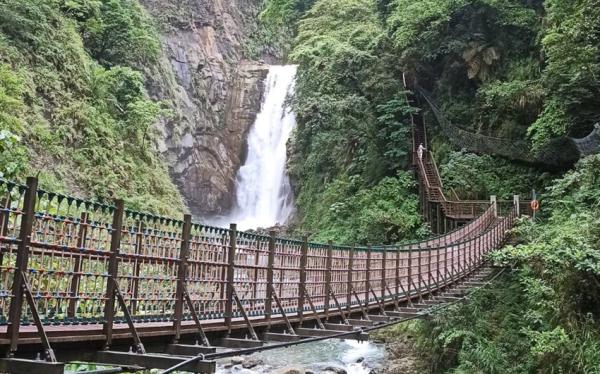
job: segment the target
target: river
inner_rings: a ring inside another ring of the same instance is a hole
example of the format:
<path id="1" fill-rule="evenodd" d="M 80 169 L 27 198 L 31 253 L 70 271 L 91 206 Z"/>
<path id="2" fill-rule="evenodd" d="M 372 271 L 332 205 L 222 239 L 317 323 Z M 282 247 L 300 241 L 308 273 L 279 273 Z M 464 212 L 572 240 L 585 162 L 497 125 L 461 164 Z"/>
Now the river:
<path id="1" fill-rule="evenodd" d="M 323 341 L 299 345 L 293 347 L 261 352 L 242 359 L 247 363 L 253 361 L 262 363 L 250 369 L 245 369 L 236 357 L 233 361 L 237 365 L 232 365 L 232 359 L 224 359 L 218 363 L 218 374 L 228 374 L 232 373 L 243 374 L 285 373 L 287 369 L 296 368 L 315 373 L 332 372 L 325 369 L 330 368 L 342 369 L 349 374 L 368 374 L 381 367 L 385 359 L 385 350 L 383 345 L 370 342 L 359 342 L 352 340 L 345 340 L 332 339 Z"/>

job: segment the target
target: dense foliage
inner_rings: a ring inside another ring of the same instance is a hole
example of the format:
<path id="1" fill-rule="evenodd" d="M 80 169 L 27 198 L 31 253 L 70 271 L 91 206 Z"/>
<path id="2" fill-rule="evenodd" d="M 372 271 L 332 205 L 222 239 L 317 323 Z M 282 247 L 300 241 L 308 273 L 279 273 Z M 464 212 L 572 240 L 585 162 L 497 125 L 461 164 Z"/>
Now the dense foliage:
<path id="1" fill-rule="evenodd" d="M 383 239 L 392 241 L 415 236 L 419 226 L 414 186 L 407 182 L 405 174 L 397 175 L 400 170 L 407 166 L 410 129 L 408 118 L 411 110 L 404 96 L 401 73 L 394 68 L 394 56 L 385 52 L 390 41 L 386 36 L 375 6 L 370 0 L 323 0 L 317 2 L 299 23 L 299 33 L 290 58 L 300 64 L 295 106 L 299 124 L 292 145 L 291 171 L 297 183 L 299 208 L 303 219 L 301 223 L 306 230 L 320 232 L 323 238 L 347 241 L 358 240 L 363 242 Z M 390 200 L 395 202 L 389 218 L 374 220 L 369 224 L 357 222 L 374 207 L 389 204 Z M 339 207 L 352 205 L 351 209 L 336 217 Z M 375 234 L 369 226 L 378 224 L 380 233 Z M 400 220 L 400 215 L 409 215 Z M 371 195 L 368 199 L 360 196 Z M 323 210 L 331 212 L 323 215 Z"/>
<path id="2" fill-rule="evenodd" d="M 594 156 L 581 161 L 577 168 L 548 188 L 543 196 L 546 215 L 540 222 L 522 221 L 517 231 L 520 244 L 507 247 L 493 256 L 495 262 L 513 267 L 492 288 L 479 294 L 468 303 L 454 308 L 432 321 L 421 325 L 422 348 L 434 362 L 434 371 L 439 372 L 451 367 L 460 372 L 513 373 L 543 372 L 598 373 L 600 360 L 600 338 L 598 317 L 600 313 L 600 188 L 597 181 L 600 171 L 600 156 Z"/>
<path id="3" fill-rule="evenodd" d="M 533 1 L 485 0 L 461 0 L 442 2 L 430 0 L 395 0 L 388 22 L 398 55 L 404 68 L 418 76 L 420 81 L 431 89 L 450 119 L 471 131 L 511 138 L 524 138 L 528 135 L 536 147 L 546 144 L 550 139 L 568 134 L 580 136 L 588 133 L 599 118 L 598 105 L 598 69 L 600 65 L 598 49 L 599 21 L 598 1 L 537 0 Z"/>
<path id="4" fill-rule="evenodd" d="M 512 200 L 514 194 L 518 194 L 526 199 L 530 197 L 533 189 L 539 191 L 552 181 L 554 174 L 539 171 L 530 166 L 513 163 L 503 159 L 488 155 L 479 155 L 462 151 L 451 151 L 443 160 L 441 167 L 441 176 L 446 181 L 445 188 L 452 189 L 463 199 L 487 200 L 491 195 L 496 195 L 499 199 Z"/>
<path id="5" fill-rule="evenodd" d="M 270 59 L 280 60 L 285 59 L 291 48 L 292 42 L 296 34 L 296 23 L 302 17 L 304 13 L 310 9 L 315 0 L 265 0 L 262 12 L 259 15 L 258 23 L 256 28 L 252 34 L 250 40 L 245 46 L 245 56 L 256 59 L 263 57 Z"/>
<path id="6" fill-rule="evenodd" d="M 292 146 L 290 165 L 298 193 L 300 226 L 313 232 L 321 239 L 394 242 L 421 233 L 411 179 L 406 172 L 410 130 L 410 109 L 403 95 L 402 72 L 417 78 L 451 121 L 468 131 L 495 137 L 528 141 L 535 151 L 558 136 L 586 136 L 600 117 L 599 73 L 600 65 L 600 3 L 596 0 L 333 0 L 320 0 L 298 22 L 298 34 L 290 58 L 299 64 L 298 89 L 295 104 L 299 122 Z M 419 324 L 416 331 L 433 372 L 483 373 L 577 372 L 597 374 L 600 360 L 599 314 L 600 210 L 600 156 L 589 157 L 565 175 L 544 169 L 534 163 L 519 163 L 489 154 L 475 154 L 454 148 L 432 120 L 427 127 L 446 187 L 464 198 L 487 199 L 491 193 L 507 200 L 515 193 L 528 197 L 532 188 L 542 192 L 542 212 L 535 223 L 525 219 L 515 231 L 515 242 L 494 256 L 494 261 L 512 267 L 497 281 L 496 286 L 433 320 Z"/>
<path id="7" fill-rule="evenodd" d="M 150 20 L 137 1 L 127 0 L 96 1 L 92 0 L 72 0 L 32 1 L 0 0 L 0 123 L 0 173 L 7 178 L 18 178 L 39 173 L 43 185 L 47 188 L 99 198 L 121 197 L 128 200 L 129 206 L 166 213 L 180 211 L 182 207 L 181 199 L 154 147 L 152 125 L 158 116 L 168 114 L 162 104 L 149 100 L 144 88 L 144 76 L 137 70 L 157 59 L 159 42 Z"/>

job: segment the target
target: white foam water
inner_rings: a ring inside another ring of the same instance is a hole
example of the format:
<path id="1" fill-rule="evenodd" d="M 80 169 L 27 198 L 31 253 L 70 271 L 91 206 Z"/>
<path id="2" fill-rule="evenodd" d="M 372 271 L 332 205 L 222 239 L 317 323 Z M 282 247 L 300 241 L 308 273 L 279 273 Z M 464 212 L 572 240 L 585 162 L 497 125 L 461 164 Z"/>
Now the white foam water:
<path id="1" fill-rule="evenodd" d="M 303 344 L 293 347 L 261 352 L 253 355 L 250 359 L 259 359 L 264 363 L 251 369 L 245 369 L 240 365 L 226 367 L 230 359 L 225 359 L 218 363 L 217 374 L 257 374 L 278 373 L 282 368 L 295 367 L 319 373 L 330 367 L 342 368 L 349 374 L 368 374 L 375 368 L 380 368 L 385 359 L 385 350 L 383 346 L 369 342 L 360 342 L 349 340 L 330 339 L 325 341 Z"/>

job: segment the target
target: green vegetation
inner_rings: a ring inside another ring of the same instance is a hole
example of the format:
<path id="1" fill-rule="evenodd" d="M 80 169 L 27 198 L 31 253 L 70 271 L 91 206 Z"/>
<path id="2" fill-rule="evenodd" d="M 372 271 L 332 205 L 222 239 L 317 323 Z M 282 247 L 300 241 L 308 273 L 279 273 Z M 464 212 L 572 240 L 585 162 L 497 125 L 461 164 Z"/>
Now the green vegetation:
<path id="1" fill-rule="evenodd" d="M 492 255 L 491 260 L 508 268 L 491 286 L 471 296 L 467 302 L 453 306 L 431 320 L 412 325 L 409 333 L 418 337 L 418 347 L 422 361 L 430 363 L 429 372 L 484 373 L 598 373 L 600 358 L 600 336 L 597 316 L 600 309 L 600 251 L 598 247 L 600 240 L 600 188 L 597 181 L 600 171 L 600 156 L 590 156 L 580 162 L 577 168 L 556 181 L 544 191 L 542 203 L 545 207 L 542 219 L 535 222 L 523 218 L 514 234 L 517 242 Z"/>
<path id="2" fill-rule="evenodd" d="M 462 151 L 451 151 L 443 160 L 441 167 L 441 176 L 446 182 L 445 187 L 454 189 L 460 197 L 464 199 L 485 200 L 494 195 L 503 200 L 512 200 L 514 193 L 526 197 L 530 197 L 532 188 L 541 191 L 547 184 L 551 182 L 554 175 L 550 173 L 539 171 L 530 166 L 512 163 L 504 159 L 486 155 L 478 155 Z"/>
<path id="3" fill-rule="evenodd" d="M 169 115 L 163 104 L 149 100 L 144 88 L 144 77 L 138 70 L 154 61 L 158 56 L 159 41 L 151 22 L 137 1 L 127 0 L 95 1 L 91 0 L 31 1 L 0 0 L 0 157 L 0 172 L 7 178 L 19 178 L 39 173 L 43 187 L 99 198 L 123 197 L 131 207 L 156 212 L 176 214 L 183 209 L 181 199 L 154 147 L 154 123 L 159 116 Z"/>
<path id="4" fill-rule="evenodd" d="M 260 58 L 266 55 L 281 60 L 285 59 L 291 48 L 293 40 L 296 34 L 296 24 L 306 11 L 310 9 L 315 0 L 265 0 L 263 10 L 259 15 L 258 24 L 251 37 L 249 42 L 245 45 L 245 53 L 246 57 L 256 59 Z"/>
<path id="5" fill-rule="evenodd" d="M 318 233 L 320 238 L 346 242 L 356 241 L 391 242 L 418 236 L 424 231 L 420 227 L 414 183 L 402 170 L 407 166 L 410 143 L 409 115 L 411 111 L 404 94 L 400 71 L 392 69 L 394 56 L 385 52 L 389 43 L 373 3 L 367 0 L 336 0 L 332 1 L 318 1 L 299 23 L 299 33 L 290 58 L 300 64 L 295 109 L 299 121 L 292 148 L 291 170 L 299 191 L 298 201 L 303 228 Z"/>
<path id="6" fill-rule="evenodd" d="M 600 3 L 596 0 L 451 0 L 320 0 L 297 22 L 298 30 L 290 58 L 299 64 L 297 96 L 294 102 L 299 123 L 292 145 L 290 165 L 298 193 L 299 227 L 315 233 L 318 238 L 349 242 L 393 242 L 425 234 L 418 216 L 414 185 L 407 171 L 410 140 L 410 107 L 403 96 L 402 73 L 418 78 L 420 85 L 430 92 L 446 117 L 467 131 L 494 137 L 528 141 L 534 151 L 550 143 L 555 137 L 587 135 L 600 117 L 600 50 Z M 447 189 L 453 188 L 463 198 L 486 199 L 492 194 L 508 200 L 515 192 L 527 198 L 532 188 L 542 192 L 542 211 L 535 223 L 525 219 L 514 232 L 514 244 L 495 254 L 493 260 L 511 267 L 494 286 L 433 320 L 416 324 L 410 330 L 417 335 L 424 358 L 432 362 L 430 372 L 481 373 L 600 373 L 599 295 L 600 279 L 600 190 L 598 186 L 600 156 L 587 157 L 570 172 L 543 168 L 531 162 L 519 163 L 490 154 L 475 154 L 455 148 L 433 121 L 428 121 L 428 135 Z"/>
<path id="7" fill-rule="evenodd" d="M 291 145 L 289 167 L 297 193 L 298 213 L 297 229 L 310 232 L 314 240 L 333 240 L 339 243 L 392 243 L 427 236 L 427 228 L 419 217 L 417 190 L 410 169 L 411 126 L 410 114 L 417 110 L 408 104 L 402 77 L 417 78 L 450 121 L 468 131 L 493 137 L 526 141 L 536 151 L 558 136 L 585 136 L 600 119 L 600 1 L 587 0 L 266 0 L 256 31 L 245 48 L 246 58 L 273 57 L 298 63 L 297 92 L 293 104 L 299 122 Z M 125 197 L 131 207 L 168 214 L 179 214 L 184 205 L 155 149 L 154 122 L 170 114 L 167 104 L 150 100 L 144 88 L 145 72 L 152 71 L 160 56 L 160 45 L 155 26 L 137 0 L 0 0 L 0 177 L 16 178 L 39 173 L 44 187 L 97 198 Z M 569 172 L 544 169 L 538 165 L 453 148 L 430 114 L 426 113 L 428 135 L 447 188 L 464 198 L 487 199 L 491 193 L 507 200 L 514 192 L 527 196 L 532 187 L 542 192 L 542 211 L 535 223 L 524 219 L 514 233 L 514 244 L 493 255 L 494 262 L 511 266 L 494 286 L 432 320 L 411 325 L 432 372 L 481 373 L 598 373 L 600 360 L 600 266 L 600 156 L 589 156 Z"/>

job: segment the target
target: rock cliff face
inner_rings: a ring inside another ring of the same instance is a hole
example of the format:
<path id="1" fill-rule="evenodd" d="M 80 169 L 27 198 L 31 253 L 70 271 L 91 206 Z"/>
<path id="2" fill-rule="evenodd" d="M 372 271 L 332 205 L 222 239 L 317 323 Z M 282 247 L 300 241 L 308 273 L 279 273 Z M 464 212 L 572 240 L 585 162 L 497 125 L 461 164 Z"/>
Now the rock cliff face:
<path id="1" fill-rule="evenodd" d="M 172 176 L 179 187 L 191 211 L 195 216 L 208 217 L 226 211 L 232 206 L 235 175 L 243 159 L 246 135 L 260 108 L 264 79 L 267 73 L 267 66 L 257 62 L 244 60 L 242 51 L 245 40 L 255 26 L 261 0 L 143 0 L 144 5 L 162 26 L 163 55 L 159 64 L 145 73 L 148 77 L 148 90 L 153 97 L 168 102 L 174 113 L 157 127 L 161 133 L 159 148 L 166 156 Z"/>

